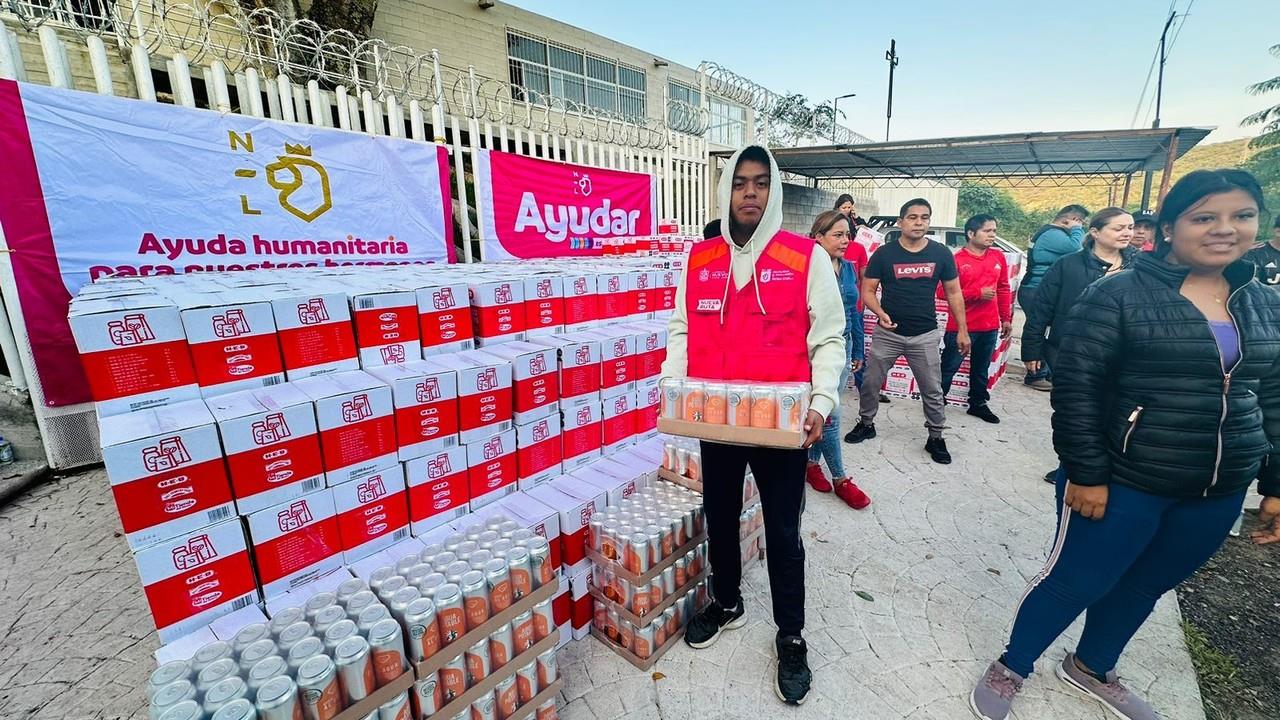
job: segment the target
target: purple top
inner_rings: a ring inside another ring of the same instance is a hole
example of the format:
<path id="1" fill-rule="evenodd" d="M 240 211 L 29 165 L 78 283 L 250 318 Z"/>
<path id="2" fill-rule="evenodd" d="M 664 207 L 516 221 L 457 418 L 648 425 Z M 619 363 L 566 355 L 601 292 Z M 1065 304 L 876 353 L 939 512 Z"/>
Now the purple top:
<path id="1" fill-rule="evenodd" d="M 1210 325 L 1221 353 L 1224 372 L 1229 372 L 1240 359 L 1240 348 L 1239 335 L 1233 323 L 1229 321 L 1210 321 Z"/>

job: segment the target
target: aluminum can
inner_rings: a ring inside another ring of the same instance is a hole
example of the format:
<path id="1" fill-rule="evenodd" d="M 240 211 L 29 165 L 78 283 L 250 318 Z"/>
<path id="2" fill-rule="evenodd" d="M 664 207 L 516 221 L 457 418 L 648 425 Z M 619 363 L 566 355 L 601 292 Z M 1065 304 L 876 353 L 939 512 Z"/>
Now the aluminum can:
<path id="1" fill-rule="evenodd" d="M 377 715 L 378 720 L 412 720 L 411 713 L 411 708 L 408 691 L 404 691 L 399 694 L 379 707 Z"/>
<path id="2" fill-rule="evenodd" d="M 446 579 L 449 583 L 461 585 L 462 576 L 471 571 L 470 565 L 464 561 L 456 561 L 448 566 L 444 572 Z"/>
<path id="3" fill-rule="evenodd" d="M 428 575 L 434 572 L 433 566 L 423 563 L 418 563 L 411 567 L 404 576 L 407 582 L 411 586 L 416 586 Z"/>
<path id="4" fill-rule="evenodd" d="M 498 720 L 505 720 L 515 714 L 520 704 L 516 678 L 512 676 L 508 676 L 496 684 L 494 695 Z"/>
<path id="5" fill-rule="evenodd" d="M 297 607 L 289 607 L 281 610 L 274 615 L 267 624 L 273 637 L 278 639 L 284 629 L 293 624 L 298 622 L 305 621 L 305 614 L 301 608 Z"/>
<path id="6" fill-rule="evenodd" d="M 275 642 L 268 638 L 264 638 L 250 644 L 241 651 L 238 664 L 240 673 L 244 675 L 255 665 L 262 660 L 270 656 L 279 655 L 279 650 Z"/>
<path id="7" fill-rule="evenodd" d="M 514 652 L 517 656 L 527 650 L 535 644 L 535 625 L 532 611 L 526 611 L 513 618 L 512 624 L 514 647 Z"/>
<path id="8" fill-rule="evenodd" d="M 637 588 L 625 580 L 620 580 L 620 583 L 627 588 L 630 600 L 629 604 L 624 604 L 631 612 L 638 616 L 644 617 L 652 607 L 652 596 L 647 585 Z"/>
<path id="9" fill-rule="evenodd" d="M 556 699 L 552 698 L 543 703 L 537 708 L 534 720 L 559 720 Z"/>
<path id="10" fill-rule="evenodd" d="M 353 703 L 364 699 L 374 692 L 376 685 L 369 643 L 363 637 L 355 636 L 343 640 L 336 648 L 333 653 L 340 685 L 348 701 Z"/>
<path id="11" fill-rule="evenodd" d="M 620 616 L 617 610 L 611 608 L 607 610 L 606 623 L 606 634 L 613 642 L 619 642 L 620 638 L 620 625 L 621 621 Z"/>
<path id="12" fill-rule="evenodd" d="M 498 534 L 501 535 L 503 540 L 510 540 L 512 535 L 516 535 L 516 531 L 520 529 L 520 523 L 513 520 L 509 520 L 498 526 Z"/>
<path id="13" fill-rule="evenodd" d="M 404 576 L 414 565 L 418 564 L 418 559 L 416 555 L 410 555 L 397 559 L 393 565 L 398 575 Z"/>
<path id="14" fill-rule="evenodd" d="M 292 647 L 305 638 L 314 636 L 314 630 L 310 624 L 306 622 L 297 622 L 284 629 L 277 640 L 277 644 L 281 652 L 288 653 Z"/>
<path id="15" fill-rule="evenodd" d="M 431 716 L 438 712 L 444 705 L 443 693 L 437 673 L 431 672 L 415 682 L 414 690 L 420 710 L 424 716 Z"/>
<path id="16" fill-rule="evenodd" d="M 448 661 L 439 671 L 439 680 L 444 703 L 448 704 L 464 693 L 467 689 L 465 657 L 460 654 Z"/>
<path id="17" fill-rule="evenodd" d="M 492 530 L 488 530 L 480 534 L 476 541 L 480 549 L 490 549 L 501 537 L 497 531 Z"/>
<path id="18" fill-rule="evenodd" d="M 660 563 L 670 554 L 667 550 L 663 542 L 664 536 L 663 527 L 653 523 L 649 523 L 645 525 L 643 532 L 647 539 L 648 543 L 648 550 L 650 566 L 656 565 Z"/>
<path id="19" fill-rule="evenodd" d="M 664 610 L 664 618 L 666 634 L 670 637 L 677 633 L 681 625 L 680 608 L 680 603 L 676 603 Z"/>
<path id="20" fill-rule="evenodd" d="M 340 644 L 346 640 L 353 637 L 359 637 L 358 627 L 354 621 L 347 619 L 343 619 L 329 628 L 326 632 L 323 641 L 327 653 L 333 655 Z"/>
<path id="21" fill-rule="evenodd" d="M 397 575 L 384 581 L 377 593 L 378 597 L 383 604 L 388 604 L 394 593 L 408 586 L 407 580 L 402 576 Z"/>
<path id="22" fill-rule="evenodd" d="M 531 572 L 534 582 L 534 590 L 555 581 L 555 570 L 551 563 L 549 545 L 546 539 L 538 536 L 529 540 L 527 548 L 529 552 L 531 567 Z"/>
<path id="23" fill-rule="evenodd" d="M 523 547 L 514 547 L 505 554 L 512 586 L 512 599 L 515 603 L 533 591 L 533 584 L 530 555 L 528 549 Z"/>
<path id="24" fill-rule="evenodd" d="M 376 594 L 380 593 L 383 583 L 387 580 L 397 575 L 393 566 L 383 566 L 373 570 L 368 579 L 368 583 L 370 590 Z"/>
<path id="25" fill-rule="evenodd" d="M 390 611 L 386 606 L 379 603 L 365 608 L 360 614 L 357 620 L 357 629 L 363 635 L 367 635 L 369 631 L 376 623 L 386 619 L 393 619 Z"/>
<path id="26" fill-rule="evenodd" d="M 194 701 L 198 696 L 196 689 L 190 681 L 183 679 L 179 679 L 158 688 L 150 701 L 149 716 L 151 720 L 158 720 L 169 709 L 181 703 L 188 701 Z"/>
<path id="27" fill-rule="evenodd" d="M 485 574 L 479 571 L 468 571 L 462 575 L 460 587 L 462 594 L 465 608 L 468 630 L 474 629 L 488 620 L 490 616 L 490 603 L 486 583 Z"/>
<path id="28" fill-rule="evenodd" d="M 486 585 L 493 613 L 502 612 L 512 605 L 513 601 L 511 580 L 506 559 L 496 558 L 485 563 L 484 569 Z"/>
<path id="29" fill-rule="evenodd" d="M 387 605 L 393 617 L 399 621 L 403 622 L 405 611 L 409 604 L 421 597 L 420 591 L 415 587 L 410 586 L 402 588 L 394 593 Z"/>
<path id="30" fill-rule="evenodd" d="M 510 623 L 506 623 L 497 628 L 489 637 L 491 665 L 495 671 L 503 667 L 515 657 L 513 631 Z"/>
<path id="31" fill-rule="evenodd" d="M 370 590 L 365 590 L 356 593 L 349 598 L 345 606 L 347 611 L 347 616 L 351 619 L 357 619 L 362 611 L 368 607 L 381 604 L 376 594 Z"/>
<path id="32" fill-rule="evenodd" d="M 408 648 L 412 662 L 420 662 L 434 655 L 440 649 L 440 636 L 435 605 L 431 598 L 420 598 L 409 604 L 404 614 L 404 623 L 408 633 Z"/>
<path id="33" fill-rule="evenodd" d="M 651 607 L 657 607 L 666 597 L 665 587 L 663 583 L 662 574 L 660 574 L 651 579 L 648 588 L 650 596 Z"/>
<path id="34" fill-rule="evenodd" d="M 522 528 L 515 531 L 509 539 L 514 544 L 512 545 L 518 544 L 532 538 L 534 534 L 532 531 L 526 528 Z"/>
<path id="35" fill-rule="evenodd" d="M 191 671 L 198 675 L 205 667 L 221 659 L 234 657 L 234 653 L 230 644 L 222 641 L 216 641 L 204 645 L 197 649 L 190 660 Z"/>
<path id="36" fill-rule="evenodd" d="M 698 536 L 698 530 L 695 512 L 691 509 L 686 509 L 681 512 L 682 533 L 682 537 L 686 538 L 685 543 Z"/>
<path id="37" fill-rule="evenodd" d="M 367 583 L 363 580 L 359 578 L 352 578 L 341 583 L 334 592 L 337 600 L 339 604 L 345 607 L 352 597 L 358 593 L 369 589 Z"/>
<path id="38" fill-rule="evenodd" d="M 454 551 L 457 546 L 466 540 L 466 537 L 461 533 L 451 533 L 444 538 L 441 544 L 445 551 Z"/>
<path id="39" fill-rule="evenodd" d="M 419 557 L 420 561 L 426 564 L 431 564 L 435 555 L 446 550 L 442 543 L 432 543 L 426 545 L 423 550 L 419 553 Z"/>
<path id="40" fill-rule="evenodd" d="M 517 670 L 515 676 L 517 683 L 517 692 L 520 703 L 523 704 L 530 702 L 538 693 L 537 663 L 535 658 L 535 661 L 531 662 Z"/>
<path id="41" fill-rule="evenodd" d="M 588 522 L 587 543 L 588 548 L 597 552 L 601 552 L 601 546 L 604 518 L 597 513 L 592 515 Z"/>
<path id="42" fill-rule="evenodd" d="M 453 551 L 459 560 L 467 558 L 472 554 L 479 550 L 479 546 L 475 541 L 467 540 L 458 545 Z"/>
<path id="43" fill-rule="evenodd" d="M 552 631 L 556 628 L 552 605 L 552 599 L 549 598 L 535 605 L 531 610 L 533 616 L 534 628 L 534 638 L 535 642 L 540 641 L 550 635 Z"/>
<path id="44" fill-rule="evenodd" d="M 260 720 L 296 720 L 300 715 L 301 701 L 297 685 L 293 679 L 287 676 L 281 676 L 272 679 L 263 684 L 257 691 L 255 698 L 255 706 Z"/>
<path id="45" fill-rule="evenodd" d="M 257 720 L 257 713 L 252 702 L 245 698 L 237 698 L 227 703 L 220 708 L 211 716 L 211 720 Z"/>
<path id="46" fill-rule="evenodd" d="M 688 564 L 686 558 L 682 557 L 676 559 L 672 566 L 673 574 L 673 578 L 677 588 L 683 587 L 688 581 Z"/>
<path id="47" fill-rule="evenodd" d="M 638 659 L 645 660 L 651 656 L 655 646 L 655 631 L 654 626 L 662 621 L 656 621 L 647 625 L 635 628 L 634 632 L 632 652 Z"/>
<path id="48" fill-rule="evenodd" d="M 501 513 L 495 513 L 495 514 L 487 518 L 484 523 L 486 530 L 495 531 L 499 530 L 503 523 L 508 522 L 509 518 L 505 515 Z"/>
<path id="49" fill-rule="evenodd" d="M 399 677 L 408 669 L 401 626 L 394 620 L 381 620 L 370 629 L 368 639 L 371 651 L 377 686 L 382 687 Z"/>
<path id="50" fill-rule="evenodd" d="M 474 702 L 471 706 L 471 720 L 497 720 L 495 696 L 491 693 Z"/>
<path id="51" fill-rule="evenodd" d="M 600 554 L 608 560 L 615 562 L 620 562 L 623 555 L 619 534 L 621 529 L 621 523 L 616 517 L 603 520 L 601 527 L 601 543 Z"/>
<path id="52" fill-rule="evenodd" d="M 308 720 L 331 720 L 342 711 L 342 695 L 334 662 L 328 656 L 318 655 L 307 660 L 299 668 L 297 682 L 304 717 Z"/>
<path id="53" fill-rule="evenodd" d="M 665 610 L 655 618 L 648 627 L 652 629 L 653 635 L 652 648 L 655 653 L 668 639 L 666 625 L 666 612 Z"/>
<path id="54" fill-rule="evenodd" d="M 311 657 L 325 653 L 322 639 L 310 636 L 295 644 L 288 652 L 286 662 L 290 673 L 296 676 L 297 671 L 304 662 Z"/>
<path id="55" fill-rule="evenodd" d="M 491 560 L 496 557 L 494 553 L 488 550 L 477 550 L 469 555 L 467 558 L 468 565 L 474 570 L 483 570 L 485 565 Z"/>
<path id="56" fill-rule="evenodd" d="M 247 684 L 251 697 L 255 696 L 257 691 L 268 681 L 275 677 L 289 674 L 290 670 L 286 660 L 278 656 L 274 655 L 263 659 L 249 669 L 245 676 Z"/>
<path id="57" fill-rule="evenodd" d="M 459 560 L 458 555 L 451 551 L 446 550 L 445 552 L 437 554 L 432 563 L 433 568 L 437 572 L 443 573 L 449 565 Z"/>
<path id="58" fill-rule="evenodd" d="M 488 638 L 483 638 L 467 649 L 464 655 L 468 686 L 473 686 L 479 683 L 489 676 L 492 670 L 489 652 L 489 643 Z"/>
<path id="59" fill-rule="evenodd" d="M 423 597 L 429 598 L 433 598 L 437 588 L 447 583 L 446 579 L 442 573 L 432 572 L 420 581 L 417 586 Z"/>
<path id="60" fill-rule="evenodd" d="M 441 642 L 441 647 L 447 646 L 465 634 L 467 630 L 465 609 L 461 592 L 458 586 L 453 584 L 445 584 L 438 588 L 434 597 Z"/>
<path id="61" fill-rule="evenodd" d="M 625 619 L 619 619 L 619 644 L 629 651 L 633 649 L 634 637 L 634 627 L 632 623 Z"/>
<path id="62" fill-rule="evenodd" d="M 266 623 L 253 623 L 242 628 L 236 633 L 231 642 L 233 651 L 237 657 L 243 652 L 246 647 L 262 639 L 270 639 L 272 636 L 269 628 Z"/>
<path id="63" fill-rule="evenodd" d="M 201 706 L 192 700 L 186 700 L 169 707 L 158 718 L 158 720 L 202 720 L 205 716 Z"/>
<path id="64" fill-rule="evenodd" d="M 635 532 L 626 538 L 624 547 L 623 564 L 630 572 L 637 574 L 642 574 L 648 571 L 650 567 L 650 556 L 648 536 L 643 532 Z"/>
<path id="65" fill-rule="evenodd" d="M 238 675 L 239 667 L 235 660 L 229 657 L 225 657 L 211 663 L 203 668 L 197 675 L 195 687 L 202 697 L 214 685 L 226 678 Z"/>
<path id="66" fill-rule="evenodd" d="M 148 699 L 152 699 L 158 690 L 168 684 L 182 680 L 190 680 L 192 676 L 190 663 L 186 660 L 176 660 L 161 665 L 154 670 L 149 677 L 147 691 Z"/>
<path id="67" fill-rule="evenodd" d="M 556 651 L 554 647 L 537 656 L 536 662 L 537 666 L 538 682 L 539 692 L 547 689 L 551 684 L 555 682 L 558 676 L 558 668 L 556 658 Z"/>
<path id="68" fill-rule="evenodd" d="M 237 676 L 232 676 L 221 681 L 209 689 L 205 694 L 202 709 L 206 715 L 211 715 L 233 700 L 247 697 L 248 691 L 245 681 Z"/>
<path id="69" fill-rule="evenodd" d="M 607 621 L 608 609 L 602 602 L 596 601 L 593 605 L 593 627 L 600 632 L 605 632 L 607 627 Z"/>
<path id="70" fill-rule="evenodd" d="M 329 592 L 319 592 L 307 599 L 303 605 L 303 609 L 308 621 L 314 623 L 316 617 L 321 610 L 327 607 L 332 606 L 337 604 L 337 598 L 335 593 Z"/>
<path id="71" fill-rule="evenodd" d="M 322 638 L 327 630 L 339 621 L 347 618 L 346 609 L 340 605 L 334 604 L 323 608 L 316 613 L 311 623 L 317 635 Z"/>

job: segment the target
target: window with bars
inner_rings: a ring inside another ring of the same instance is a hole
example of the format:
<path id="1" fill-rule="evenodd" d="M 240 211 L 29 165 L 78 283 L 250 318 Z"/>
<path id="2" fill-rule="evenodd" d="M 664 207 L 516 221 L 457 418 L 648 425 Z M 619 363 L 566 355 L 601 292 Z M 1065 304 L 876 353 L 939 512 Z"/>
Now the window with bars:
<path id="1" fill-rule="evenodd" d="M 708 141 L 732 147 L 740 147 L 745 143 L 746 129 L 746 109 L 742 106 L 711 99 L 709 105 L 710 124 L 708 130 Z"/>
<path id="2" fill-rule="evenodd" d="M 608 112 L 617 113 L 633 121 L 642 121 L 646 113 L 645 72 L 614 60 L 593 55 L 584 51 L 509 30 L 507 36 L 511 92 L 514 99 L 545 104 L 549 96 Z"/>
<path id="3" fill-rule="evenodd" d="M 674 80 L 668 80 L 668 94 L 670 99 L 676 101 L 687 104 L 695 108 L 701 107 L 701 94 L 699 90 Z M 668 107 L 668 123 L 674 126 L 682 124 L 676 114 L 687 112 L 679 109 Z"/>

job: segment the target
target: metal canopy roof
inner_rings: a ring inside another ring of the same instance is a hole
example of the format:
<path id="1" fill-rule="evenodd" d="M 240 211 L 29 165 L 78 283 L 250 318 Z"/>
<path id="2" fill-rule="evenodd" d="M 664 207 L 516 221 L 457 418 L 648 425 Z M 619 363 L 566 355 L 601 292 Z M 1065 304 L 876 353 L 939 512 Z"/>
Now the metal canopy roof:
<path id="1" fill-rule="evenodd" d="M 1070 176 L 1115 179 L 1136 172 L 1162 170 L 1173 146 L 1175 161 L 1207 136 L 1214 127 L 1184 127 L 1153 129 L 1028 133 L 933 139 L 888 143 L 852 144 L 771 150 L 782 172 L 823 180 L 889 179 L 893 181 L 979 179 L 1012 179 L 1039 176 Z M 732 153 L 716 152 L 717 156 L 726 157 Z"/>

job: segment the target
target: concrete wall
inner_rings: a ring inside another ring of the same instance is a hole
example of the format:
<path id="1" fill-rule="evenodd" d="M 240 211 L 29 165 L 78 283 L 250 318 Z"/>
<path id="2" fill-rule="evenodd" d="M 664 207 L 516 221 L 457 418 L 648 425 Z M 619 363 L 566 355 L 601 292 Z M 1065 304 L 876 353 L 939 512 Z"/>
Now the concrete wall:
<path id="1" fill-rule="evenodd" d="M 811 229 L 814 219 L 821 213 L 832 208 L 839 193 L 790 183 L 783 183 L 783 229 L 804 235 Z"/>

